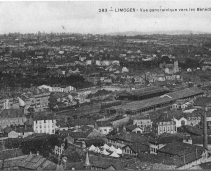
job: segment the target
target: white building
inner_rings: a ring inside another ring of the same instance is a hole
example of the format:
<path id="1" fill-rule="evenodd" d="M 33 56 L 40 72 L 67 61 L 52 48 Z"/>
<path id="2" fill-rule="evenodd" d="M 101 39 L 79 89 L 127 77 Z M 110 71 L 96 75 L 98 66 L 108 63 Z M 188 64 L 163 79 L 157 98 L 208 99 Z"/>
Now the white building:
<path id="1" fill-rule="evenodd" d="M 183 125 L 187 125 L 188 124 L 188 120 L 184 117 L 180 117 L 182 118 L 173 118 L 174 122 L 175 120 L 176 126 L 177 128 L 183 126 Z"/>
<path id="2" fill-rule="evenodd" d="M 110 133 L 113 129 L 113 127 L 111 123 L 109 122 L 99 122 L 97 123 L 98 131 L 100 131 L 101 134 L 106 135 Z"/>
<path id="3" fill-rule="evenodd" d="M 35 117 L 33 123 L 33 128 L 35 133 L 42 133 L 51 134 L 55 134 L 56 124 L 56 120 L 52 113 L 50 114 L 39 114 L 36 116 Z"/>
<path id="4" fill-rule="evenodd" d="M 53 87 L 45 85 L 41 85 L 43 86 L 39 86 L 38 89 L 44 89 L 42 88 L 47 89 L 51 92 L 64 92 L 68 93 L 68 92 L 76 90 L 76 88 L 72 86 L 69 86 L 65 88 L 59 87 Z"/>

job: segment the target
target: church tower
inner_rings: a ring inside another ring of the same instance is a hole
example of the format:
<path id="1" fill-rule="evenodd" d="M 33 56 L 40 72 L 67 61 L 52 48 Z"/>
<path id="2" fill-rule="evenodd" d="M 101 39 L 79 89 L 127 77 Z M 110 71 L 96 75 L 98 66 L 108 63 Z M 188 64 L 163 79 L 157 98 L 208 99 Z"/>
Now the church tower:
<path id="1" fill-rule="evenodd" d="M 85 164 L 84 163 L 85 170 L 91 170 L 91 164 L 89 160 L 89 156 L 88 151 L 87 149 L 86 155 Z"/>

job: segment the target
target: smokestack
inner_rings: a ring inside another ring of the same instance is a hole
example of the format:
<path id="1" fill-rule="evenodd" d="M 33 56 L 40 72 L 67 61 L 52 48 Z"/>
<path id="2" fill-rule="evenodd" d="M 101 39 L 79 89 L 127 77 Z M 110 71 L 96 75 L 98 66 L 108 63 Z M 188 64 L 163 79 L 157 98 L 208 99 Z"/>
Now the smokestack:
<path id="1" fill-rule="evenodd" d="M 206 144 L 208 144 L 207 133 L 207 117 L 206 117 L 208 109 L 207 108 L 206 106 L 205 109 L 203 120 L 204 118 L 203 127 L 203 147 L 206 149 L 208 149 L 208 145 Z"/>

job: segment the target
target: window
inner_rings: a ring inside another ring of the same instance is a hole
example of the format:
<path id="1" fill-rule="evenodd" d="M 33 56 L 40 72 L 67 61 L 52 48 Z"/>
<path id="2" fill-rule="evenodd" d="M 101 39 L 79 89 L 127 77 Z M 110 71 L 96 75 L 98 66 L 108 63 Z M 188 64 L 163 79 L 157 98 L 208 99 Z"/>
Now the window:
<path id="1" fill-rule="evenodd" d="M 164 126 L 163 129 L 164 133 L 166 130 L 166 128 Z"/>
<path id="2" fill-rule="evenodd" d="M 184 124 L 185 126 L 185 121 L 183 119 L 181 122 L 182 127 Z"/>

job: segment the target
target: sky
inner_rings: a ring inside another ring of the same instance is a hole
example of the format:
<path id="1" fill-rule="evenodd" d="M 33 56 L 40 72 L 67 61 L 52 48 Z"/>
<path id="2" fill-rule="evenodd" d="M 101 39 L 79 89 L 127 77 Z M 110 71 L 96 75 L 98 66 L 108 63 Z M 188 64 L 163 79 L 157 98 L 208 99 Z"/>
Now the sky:
<path id="1" fill-rule="evenodd" d="M 102 34 L 106 33 L 131 31 L 148 32 L 162 31 L 185 30 L 205 32 L 211 32 L 211 1 L 199 0 L 195 1 L 173 0 L 164 1 L 158 0 L 149 0 L 147 1 L 142 0 L 138 1 L 64 1 L 22 1 L 0 2 L 0 34 L 12 32 L 29 33 L 37 33 L 38 31 L 45 32 L 59 32 L 82 33 Z M 177 12 L 140 12 L 140 9 L 177 9 Z M 202 8 L 210 8 L 210 11 L 179 11 L 179 9 L 189 9 L 189 8 L 193 9 Z M 122 9 L 135 8 L 136 12 L 115 12 L 115 10 Z M 99 9 L 107 9 L 107 12 L 99 12 Z M 112 7 L 113 12 L 109 11 Z"/>

